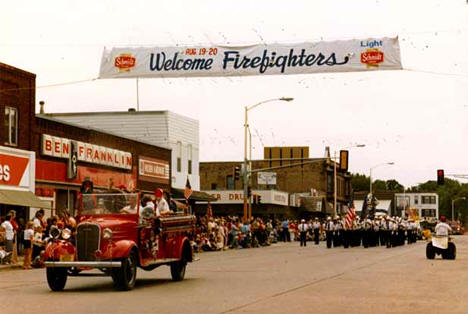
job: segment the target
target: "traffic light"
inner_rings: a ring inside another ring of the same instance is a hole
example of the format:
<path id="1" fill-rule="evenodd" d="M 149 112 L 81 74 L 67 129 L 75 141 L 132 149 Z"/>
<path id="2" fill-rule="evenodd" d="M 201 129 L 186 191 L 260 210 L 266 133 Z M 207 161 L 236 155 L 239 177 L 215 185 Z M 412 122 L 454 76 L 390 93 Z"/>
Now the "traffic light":
<path id="1" fill-rule="evenodd" d="M 261 204 L 261 195 L 257 195 L 257 204 Z"/>
<path id="2" fill-rule="evenodd" d="M 444 170 L 442 169 L 438 169 L 437 172 L 437 184 L 440 185 L 444 185 Z"/>
<path id="3" fill-rule="evenodd" d="M 234 181 L 238 181 L 240 177 L 240 168 L 241 167 L 238 166 L 234 167 L 233 172 Z"/>
<path id="4" fill-rule="evenodd" d="M 340 153 L 340 165 L 339 169 L 346 172 L 347 170 L 348 172 L 348 162 L 349 152 L 346 150 L 341 150 Z"/>
<path id="5" fill-rule="evenodd" d="M 252 193 L 251 188 L 249 185 L 247 188 L 247 197 L 250 198 L 252 194 L 251 191 Z"/>

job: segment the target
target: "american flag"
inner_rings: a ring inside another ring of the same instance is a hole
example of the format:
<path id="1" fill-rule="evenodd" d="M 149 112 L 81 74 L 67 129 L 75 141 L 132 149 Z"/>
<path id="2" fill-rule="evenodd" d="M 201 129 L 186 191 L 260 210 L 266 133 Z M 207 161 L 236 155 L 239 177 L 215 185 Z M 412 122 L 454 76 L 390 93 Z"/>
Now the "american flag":
<path id="1" fill-rule="evenodd" d="M 354 201 L 352 199 L 351 204 L 351 205 L 348 210 L 346 215 L 345 220 L 346 227 L 347 229 L 351 229 L 352 223 L 353 221 L 356 217 L 355 209 L 354 205 Z"/>
<path id="2" fill-rule="evenodd" d="M 188 178 L 187 176 L 186 187 L 185 185 L 184 196 L 186 200 L 188 200 L 192 194 L 192 192 L 193 192 Z"/>

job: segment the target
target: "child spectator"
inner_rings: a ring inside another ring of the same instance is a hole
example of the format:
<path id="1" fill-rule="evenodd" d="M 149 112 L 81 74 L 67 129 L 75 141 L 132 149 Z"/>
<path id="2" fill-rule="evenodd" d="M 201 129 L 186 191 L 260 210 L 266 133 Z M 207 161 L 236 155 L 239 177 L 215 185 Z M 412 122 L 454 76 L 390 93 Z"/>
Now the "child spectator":
<path id="1" fill-rule="evenodd" d="M 40 226 L 39 226 L 35 228 L 33 243 L 32 260 L 33 260 L 38 256 L 40 256 L 40 252 L 42 251 L 43 247 L 43 232 L 42 234 L 43 228 Z"/>
<path id="2" fill-rule="evenodd" d="M 33 228 L 34 224 L 31 220 L 26 224 L 26 228 L 24 231 L 23 243 L 24 247 L 24 261 L 23 268 L 26 269 L 31 269 L 32 251 L 32 244 L 34 241 L 34 232 Z"/>
<path id="3" fill-rule="evenodd" d="M 0 264 L 3 264 L 7 262 L 5 261 L 8 261 L 12 253 L 13 252 L 7 252 L 5 251 L 3 246 L 0 246 Z"/>

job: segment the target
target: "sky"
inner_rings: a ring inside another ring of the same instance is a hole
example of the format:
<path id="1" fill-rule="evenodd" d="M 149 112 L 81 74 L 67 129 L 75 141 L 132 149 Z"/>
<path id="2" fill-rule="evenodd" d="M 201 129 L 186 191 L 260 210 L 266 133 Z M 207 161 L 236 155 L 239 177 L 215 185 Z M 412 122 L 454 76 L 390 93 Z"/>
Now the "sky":
<path id="1" fill-rule="evenodd" d="M 200 161 L 243 160 L 244 108 L 273 97 L 294 97 L 292 102 L 269 102 L 249 111 L 254 160 L 263 158 L 263 146 L 310 146 L 310 157 L 323 157 L 326 145 L 332 152 L 358 144 L 366 144 L 363 148 L 350 148 L 350 172 L 368 175 L 371 167 L 374 179 L 396 179 L 405 187 L 436 179 L 436 169 L 444 169 L 446 174 L 468 174 L 468 57 L 468 2 L 464 0 L 424 0 L 246 1 L 128 1 L 110 0 L 12 1 L 0 0 L 0 62 L 37 74 L 36 102 L 45 101 L 45 112 L 124 111 L 137 104 L 136 79 L 97 79 L 103 47 L 237 44 L 282 43 L 390 36 L 398 36 L 404 70 L 394 71 L 210 78 L 139 79 L 139 110 L 169 110 L 200 121 Z M 393 166 L 376 166 L 393 161 Z"/>

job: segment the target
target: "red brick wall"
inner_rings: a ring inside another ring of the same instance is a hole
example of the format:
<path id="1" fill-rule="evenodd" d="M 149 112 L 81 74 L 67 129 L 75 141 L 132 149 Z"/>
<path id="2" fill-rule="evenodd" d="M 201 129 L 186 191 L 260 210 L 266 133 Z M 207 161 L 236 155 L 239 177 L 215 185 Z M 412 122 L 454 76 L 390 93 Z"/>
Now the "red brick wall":
<path id="1" fill-rule="evenodd" d="M 276 172 L 277 176 L 277 180 L 276 189 L 290 193 L 310 192 L 311 188 L 313 188 L 324 193 L 327 193 L 327 175 L 333 175 L 333 163 L 325 160 L 315 160 L 309 159 L 304 161 L 305 165 L 269 170 L 265 170 L 265 172 Z M 226 176 L 232 174 L 233 167 L 242 165 L 242 162 L 200 162 L 200 180 L 201 190 L 210 190 L 213 183 L 217 184 L 217 188 L 221 190 L 226 190 Z M 269 161 L 258 160 L 252 162 L 252 170 L 270 167 Z M 350 180 L 349 176 L 337 170 L 337 181 L 344 182 L 343 184 L 349 184 Z M 252 176 L 252 189 L 266 189 L 266 185 L 257 185 L 257 173 Z M 338 201 L 347 201 L 347 196 L 344 189 L 338 189 Z M 242 177 L 241 180 L 236 182 L 236 189 L 242 189 Z M 333 193 L 331 192 L 326 194 L 329 200 L 333 200 Z M 294 160 L 292 164 L 299 164 L 301 160 Z"/>
<path id="2" fill-rule="evenodd" d="M 19 149 L 30 150 L 31 144 L 31 131 L 34 125 L 35 107 L 35 81 L 36 75 L 13 67 L 0 62 L 0 145 L 9 146 L 4 144 L 7 140 L 8 136 L 4 129 L 5 111 L 6 106 L 17 108 L 18 112 L 18 146 L 11 146 Z"/>

